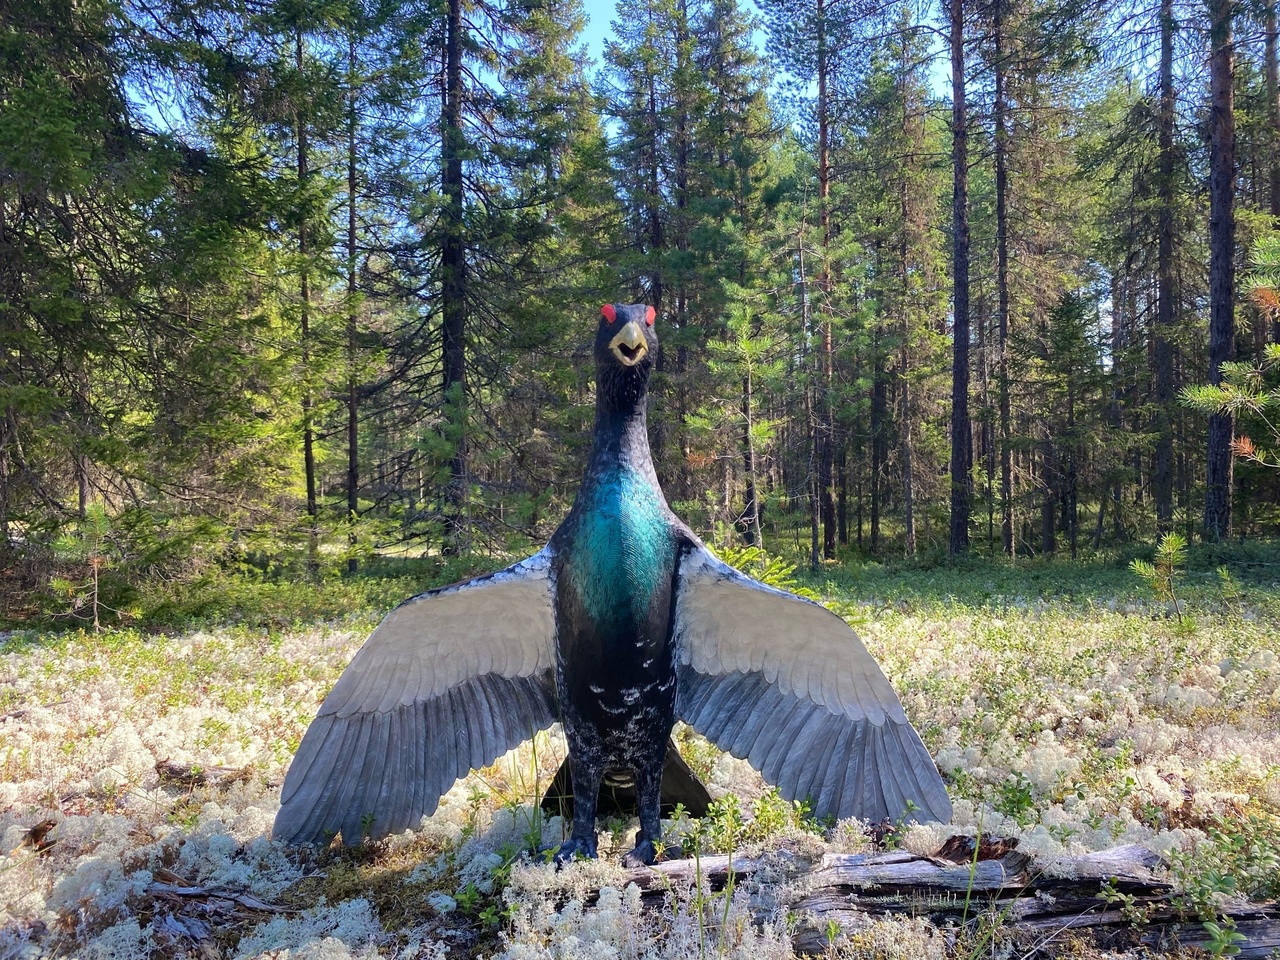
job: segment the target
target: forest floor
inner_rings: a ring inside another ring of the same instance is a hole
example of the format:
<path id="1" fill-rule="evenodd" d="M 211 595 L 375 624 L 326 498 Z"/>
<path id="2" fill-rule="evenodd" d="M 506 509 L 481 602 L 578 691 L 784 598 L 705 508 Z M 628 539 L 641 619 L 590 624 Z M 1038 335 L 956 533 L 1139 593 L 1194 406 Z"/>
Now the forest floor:
<path id="1" fill-rule="evenodd" d="M 86 958 L 197 957 L 687 957 L 788 957 L 803 881 L 763 872 L 714 904 L 696 891 L 672 891 L 665 912 L 646 910 L 616 864 L 636 826 L 618 822 L 601 829 L 601 862 L 555 870 L 524 852 L 562 837 L 563 823 L 540 816 L 532 805 L 563 757 L 563 741 L 549 733 L 459 783 L 422 830 L 354 850 L 305 853 L 267 840 L 286 765 L 323 696 L 392 598 L 426 585 L 406 578 L 382 581 L 359 597 L 347 587 L 298 590 L 254 601 L 274 616 L 168 629 L 0 633 L 0 958 L 62 955 Z M 1190 923 L 1210 922 L 1225 898 L 1280 898 L 1280 549 L 1270 545 L 1197 556 L 1178 582 L 1181 615 L 1153 599 L 1121 559 L 1017 564 L 975 561 L 958 567 L 843 565 L 800 578 L 852 624 L 884 667 L 947 780 L 956 810 L 952 825 L 910 825 L 887 842 L 931 854 L 953 833 L 1017 837 L 1022 850 L 1046 861 L 1135 842 L 1159 853 Z M 816 824 L 767 789 L 751 769 L 683 731 L 681 749 L 721 799 L 707 820 L 671 822 L 670 839 L 700 853 L 732 851 L 810 857 L 870 848 L 861 823 Z M 870 920 L 858 932 L 831 931 L 830 955 L 848 957 L 999 956 L 1000 923 L 988 913 L 984 922 L 941 931 L 920 919 Z M 758 924 L 762 902 L 774 905 L 768 922 Z M 1075 944 L 1071 956 L 1102 956 Z"/>

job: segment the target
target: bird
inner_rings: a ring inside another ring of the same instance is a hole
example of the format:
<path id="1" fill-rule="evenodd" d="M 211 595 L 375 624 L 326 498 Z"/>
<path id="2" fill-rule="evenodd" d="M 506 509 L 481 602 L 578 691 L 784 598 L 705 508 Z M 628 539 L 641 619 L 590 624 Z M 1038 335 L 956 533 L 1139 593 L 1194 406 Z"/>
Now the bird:
<path id="1" fill-rule="evenodd" d="M 574 504 L 543 550 L 502 570 L 415 596 L 391 611 L 363 644 L 324 700 L 287 771 L 271 835 L 290 844 L 362 843 L 418 826 L 455 782 L 558 722 L 566 737 L 573 801 L 572 829 L 553 854 L 558 863 L 597 856 L 596 814 L 599 789 L 606 779 L 633 784 L 639 820 L 634 848 L 621 858 L 628 867 L 652 864 L 666 853 L 661 843 L 661 779 L 669 738 L 677 720 L 752 766 L 788 800 L 806 800 L 817 817 L 950 821 L 951 807 L 945 784 L 886 676 L 850 626 L 820 604 L 762 583 L 722 562 L 670 509 L 654 470 L 647 430 L 647 387 L 658 349 L 654 307 L 643 304 L 605 304 L 593 340 L 596 371 L 595 422 L 591 450 Z"/>

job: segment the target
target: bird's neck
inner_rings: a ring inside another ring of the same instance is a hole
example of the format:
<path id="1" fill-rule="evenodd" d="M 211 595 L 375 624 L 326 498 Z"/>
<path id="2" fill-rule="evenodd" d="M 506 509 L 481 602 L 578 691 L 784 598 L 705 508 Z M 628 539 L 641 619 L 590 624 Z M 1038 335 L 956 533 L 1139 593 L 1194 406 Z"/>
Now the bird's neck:
<path id="1" fill-rule="evenodd" d="M 652 462 L 648 436 L 646 399 L 642 396 L 634 403 L 620 404 L 611 398 L 602 396 L 597 398 L 594 439 L 586 473 L 589 483 L 591 478 L 611 475 L 624 468 L 629 468 L 648 479 L 657 490 L 658 485 Z"/>

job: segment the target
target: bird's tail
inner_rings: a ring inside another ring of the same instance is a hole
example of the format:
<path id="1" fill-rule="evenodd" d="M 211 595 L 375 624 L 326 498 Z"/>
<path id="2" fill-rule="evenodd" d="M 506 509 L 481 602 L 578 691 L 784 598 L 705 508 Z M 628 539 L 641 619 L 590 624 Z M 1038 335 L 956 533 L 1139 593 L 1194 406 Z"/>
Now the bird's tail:
<path id="1" fill-rule="evenodd" d="M 673 740 L 669 740 L 663 769 L 661 793 L 661 811 L 663 816 L 671 816 L 678 805 L 690 816 L 696 818 L 705 816 L 711 798 L 706 788 L 681 756 Z M 628 778 L 607 775 L 601 786 L 597 812 L 599 816 L 631 816 L 637 813 L 635 786 Z M 569 761 L 566 756 L 542 800 L 542 809 L 553 815 L 571 818 L 573 810 L 573 797 Z"/>

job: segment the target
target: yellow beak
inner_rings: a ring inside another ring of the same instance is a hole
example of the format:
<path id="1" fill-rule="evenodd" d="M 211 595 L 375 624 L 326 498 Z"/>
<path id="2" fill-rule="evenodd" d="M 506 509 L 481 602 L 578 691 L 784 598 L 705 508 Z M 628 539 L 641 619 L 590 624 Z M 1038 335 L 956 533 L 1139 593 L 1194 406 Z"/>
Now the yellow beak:
<path id="1" fill-rule="evenodd" d="M 635 365 L 642 360 L 648 351 L 647 343 L 643 332 L 638 323 L 631 321 L 624 326 L 609 344 L 609 348 L 619 362 L 628 367 Z"/>

